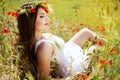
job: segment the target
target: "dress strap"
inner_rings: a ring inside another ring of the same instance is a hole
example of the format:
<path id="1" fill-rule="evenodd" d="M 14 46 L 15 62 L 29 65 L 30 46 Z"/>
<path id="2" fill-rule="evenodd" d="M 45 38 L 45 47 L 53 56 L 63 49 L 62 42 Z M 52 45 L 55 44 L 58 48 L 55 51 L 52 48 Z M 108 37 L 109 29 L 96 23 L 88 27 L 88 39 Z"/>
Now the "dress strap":
<path id="1" fill-rule="evenodd" d="M 42 39 L 44 40 L 38 40 L 35 44 L 35 55 L 37 50 L 37 49 L 39 45 L 43 42 L 47 42 L 53 45 L 55 44 L 52 42 L 53 41 Z"/>

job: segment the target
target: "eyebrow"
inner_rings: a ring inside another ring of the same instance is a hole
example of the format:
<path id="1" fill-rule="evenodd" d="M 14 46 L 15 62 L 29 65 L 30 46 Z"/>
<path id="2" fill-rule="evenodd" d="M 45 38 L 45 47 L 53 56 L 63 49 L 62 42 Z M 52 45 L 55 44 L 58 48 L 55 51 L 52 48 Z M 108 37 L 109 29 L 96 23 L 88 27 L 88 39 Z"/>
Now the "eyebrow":
<path id="1" fill-rule="evenodd" d="M 39 13 L 40 16 L 40 14 L 45 15 L 45 13 Z"/>

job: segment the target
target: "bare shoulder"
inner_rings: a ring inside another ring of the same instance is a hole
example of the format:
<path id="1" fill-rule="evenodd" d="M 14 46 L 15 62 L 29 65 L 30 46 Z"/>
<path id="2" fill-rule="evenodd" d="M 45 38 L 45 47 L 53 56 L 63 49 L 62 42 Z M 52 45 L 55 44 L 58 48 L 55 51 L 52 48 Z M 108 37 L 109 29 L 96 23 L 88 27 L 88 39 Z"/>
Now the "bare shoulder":
<path id="1" fill-rule="evenodd" d="M 53 51 L 54 53 L 54 46 L 48 42 L 42 42 L 38 47 L 36 52 L 38 56 L 39 55 L 47 55 L 45 54 L 50 55 L 52 56 Z"/>
<path id="2" fill-rule="evenodd" d="M 48 78 L 50 70 L 50 63 L 52 56 L 52 52 L 53 54 L 54 49 L 53 45 L 48 42 L 42 42 L 38 47 L 36 54 L 37 52 L 37 59 L 38 69 L 38 73 L 39 73 L 41 74 L 39 75 L 44 74 L 47 76 L 45 77 Z M 48 80 L 49 79 L 47 79 L 47 80 Z"/>

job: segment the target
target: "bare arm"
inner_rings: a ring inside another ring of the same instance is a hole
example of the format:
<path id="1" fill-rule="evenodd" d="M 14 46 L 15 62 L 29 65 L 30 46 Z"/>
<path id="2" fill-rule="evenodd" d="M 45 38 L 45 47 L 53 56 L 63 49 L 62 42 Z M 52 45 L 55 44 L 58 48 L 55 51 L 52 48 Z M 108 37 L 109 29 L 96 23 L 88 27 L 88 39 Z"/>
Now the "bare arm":
<path id="1" fill-rule="evenodd" d="M 87 28 L 85 28 L 81 30 L 73 36 L 73 38 L 69 41 L 71 41 L 80 46 L 81 48 L 83 44 L 83 43 L 89 40 L 93 42 L 94 43 L 96 43 L 97 42 L 95 38 L 96 34 L 89 29 Z"/>
<path id="2" fill-rule="evenodd" d="M 53 45 L 52 45 L 49 43 L 43 42 L 42 44 L 38 46 L 37 51 L 37 59 L 38 69 L 38 73 L 40 76 L 38 77 L 42 77 L 42 75 L 43 75 L 44 80 L 48 80 L 49 78 L 50 66 L 50 62 L 52 55 L 53 51 L 54 53 L 54 49 Z M 53 80 L 68 80 L 70 79 L 62 78 L 56 78 Z"/>
<path id="3" fill-rule="evenodd" d="M 50 62 L 52 55 L 52 54 L 54 50 L 53 46 L 49 43 L 45 42 L 42 43 L 42 44 L 38 46 L 37 51 L 37 55 L 36 53 L 37 57 L 38 70 L 38 74 L 39 74 L 41 78 L 43 76 L 45 80 L 48 80 L 49 78 L 50 66 Z"/>

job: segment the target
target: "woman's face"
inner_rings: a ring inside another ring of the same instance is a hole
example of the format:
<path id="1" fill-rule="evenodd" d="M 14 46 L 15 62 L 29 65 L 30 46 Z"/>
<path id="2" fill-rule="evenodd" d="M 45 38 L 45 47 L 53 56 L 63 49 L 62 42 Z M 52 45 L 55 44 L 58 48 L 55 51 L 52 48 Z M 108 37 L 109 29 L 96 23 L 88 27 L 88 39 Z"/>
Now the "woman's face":
<path id="1" fill-rule="evenodd" d="M 48 18 L 44 9 L 40 8 L 38 10 L 36 19 L 35 24 L 35 30 L 38 31 L 43 32 L 48 30 L 49 28 L 48 22 Z"/>

